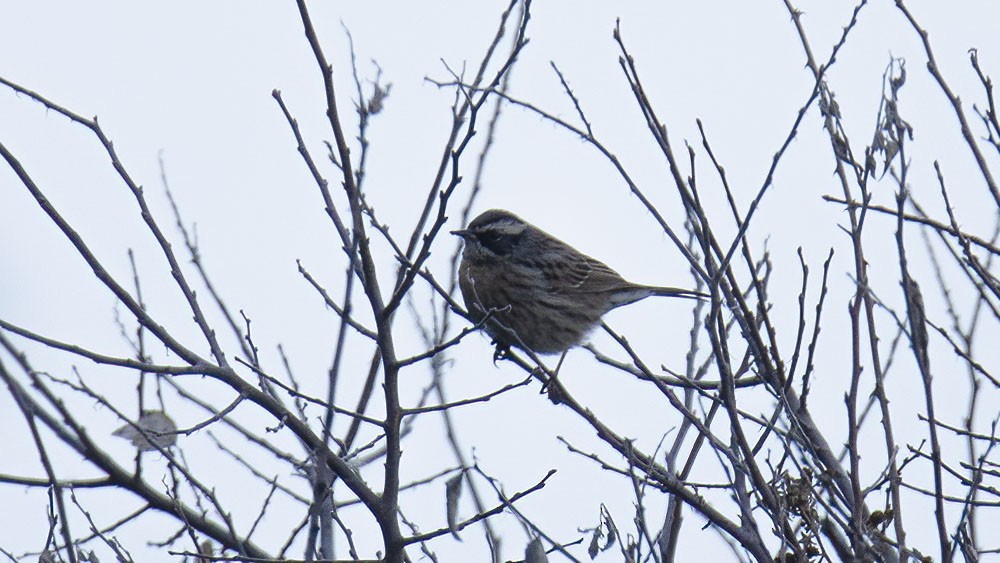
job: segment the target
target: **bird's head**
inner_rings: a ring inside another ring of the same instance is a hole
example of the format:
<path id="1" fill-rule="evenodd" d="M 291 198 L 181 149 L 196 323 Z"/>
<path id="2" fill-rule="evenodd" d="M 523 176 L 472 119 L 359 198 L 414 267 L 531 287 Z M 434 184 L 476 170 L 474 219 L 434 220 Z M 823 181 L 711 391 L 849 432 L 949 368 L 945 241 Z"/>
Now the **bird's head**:
<path id="1" fill-rule="evenodd" d="M 466 229 L 451 231 L 451 233 L 462 238 L 465 243 L 465 255 L 467 259 L 476 260 L 486 260 L 509 256 L 531 236 L 532 227 L 519 217 L 505 210 L 493 209 L 483 213 L 470 222 Z"/>

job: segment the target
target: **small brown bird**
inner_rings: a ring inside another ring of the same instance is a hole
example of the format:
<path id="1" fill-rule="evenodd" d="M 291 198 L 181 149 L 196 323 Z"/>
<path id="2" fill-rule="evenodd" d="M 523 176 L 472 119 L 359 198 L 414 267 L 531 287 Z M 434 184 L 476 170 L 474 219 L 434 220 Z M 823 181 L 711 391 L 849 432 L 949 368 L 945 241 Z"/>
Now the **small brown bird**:
<path id="1" fill-rule="evenodd" d="M 473 320 L 481 322 L 490 314 L 484 328 L 497 345 L 497 358 L 508 348 L 514 346 L 541 354 L 561 353 L 578 344 L 600 321 L 602 316 L 610 310 L 655 295 L 705 299 L 706 294 L 677 288 L 641 285 L 628 282 L 607 265 L 590 257 L 507 211 L 495 209 L 482 213 L 464 229 L 451 232 L 463 238 L 465 246 L 459 271 L 459 283 L 467 309 Z"/>
<path id="2" fill-rule="evenodd" d="M 177 427 L 173 420 L 163 411 L 157 410 L 155 411 L 144 411 L 135 424 L 127 424 L 114 431 L 111 435 L 129 440 L 141 451 L 157 451 L 157 445 L 161 448 L 169 448 L 177 442 Z"/>

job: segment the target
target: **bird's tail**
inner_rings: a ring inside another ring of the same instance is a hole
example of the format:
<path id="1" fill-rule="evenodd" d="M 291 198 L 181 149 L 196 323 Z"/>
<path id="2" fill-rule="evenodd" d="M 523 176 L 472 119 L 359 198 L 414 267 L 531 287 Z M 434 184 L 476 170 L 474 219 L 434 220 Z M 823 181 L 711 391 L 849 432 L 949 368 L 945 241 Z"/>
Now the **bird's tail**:
<path id="1" fill-rule="evenodd" d="M 646 286 L 650 291 L 650 295 L 676 297 L 704 300 L 710 298 L 709 294 L 696 291 L 672 287 Z"/>
<path id="2" fill-rule="evenodd" d="M 693 299 L 707 299 L 711 296 L 707 294 L 695 291 L 671 287 L 636 285 L 630 285 L 627 287 L 627 291 L 621 291 L 617 292 L 611 296 L 611 301 L 610 308 L 615 308 L 621 306 L 630 304 L 650 296 L 665 296 L 686 298 Z"/>

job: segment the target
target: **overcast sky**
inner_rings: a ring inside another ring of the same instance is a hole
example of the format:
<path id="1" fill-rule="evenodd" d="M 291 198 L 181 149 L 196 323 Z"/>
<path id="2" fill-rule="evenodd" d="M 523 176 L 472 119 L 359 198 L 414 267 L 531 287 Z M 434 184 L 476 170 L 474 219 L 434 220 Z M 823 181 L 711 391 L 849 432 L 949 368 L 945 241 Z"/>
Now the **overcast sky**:
<path id="1" fill-rule="evenodd" d="M 86 117 L 96 115 L 172 237 L 173 224 L 161 186 L 159 158 L 187 221 L 196 224 L 204 259 L 231 306 L 253 317 L 255 337 L 267 362 L 276 362 L 275 345 L 283 343 L 307 388 L 320 391 L 337 323 L 296 271 L 296 259 L 334 290 L 342 284 L 345 257 L 271 90 L 279 89 L 316 155 L 331 136 L 324 114 L 321 82 L 293 2 L 5 2 L 0 11 L 0 75 Z M 512 75 L 511 94 L 576 123 L 576 115 L 549 63 L 557 63 L 586 110 L 595 132 L 622 161 L 668 219 L 679 226 L 683 215 L 669 176 L 622 76 L 612 32 L 616 20 L 676 149 L 702 146 L 695 119 L 701 119 L 743 210 L 753 198 L 814 84 L 783 2 L 577 2 L 546 0 L 533 3 L 528 45 Z M 449 70 L 473 69 L 489 44 L 505 2 L 313 2 L 313 19 L 335 70 L 342 111 L 352 128 L 355 94 L 345 28 L 352 33 L 361 75 L 370 80 L 379 67 L 392 92 L 369 130 L 368 200 L 397 234 L 410 231 L 435 174 L 448 131 L 454 93 L 425 79 L 450 80 Z M 476 210 L 506 207 L 605 262 L 635 282 L 680 286 L 694 284 L 680 255 L 604 158 L 581 140 L 523 110 L 506 108 Z M 129 276 L 127 249 L 135 250 L 151 312 L 180 334 L 195 338 L 195 329 L 131 198 L 91 134 L 39 105 L 0 86 L 0 142 L 7 146 L 116 276 Z M 913 127 L 914 191 L 941 217 L 931 163 L 940 159 L 963 226 L 988 236 L 995 213 L 956 127 L 954 114 L 928 72 L 919 38 L 891 1 L 877 0 L 869 5 L 828 77 L 858 152 L 871 137 L 889 58 L 905 58 L 908 74 L 900 111 Z M 831 271 L 828 366 L 829 404 L 831 442 L 843 441 L 843 346 L 846 304 L 853 291 L 843 208 L 822 201 L 822 194 L 840 194 L 819 112 L 813 106 L 786 156 L 749 234 L 760 252 L 768 248 L 780 266 L 771 283 L 775 315 L 793 338 L 800 280 L 795 253 L 798 246 L 816 273 L 832 245 L 842 248 Z M 551 467 L 567 467 L 539 497 L 527 500 L 524 511 L 547 522 L 562 541 L 597 522 L 599 502 L 610 502 L 623 524 L 632 517 L 628 490 L 560 447 L 555 436 L 567 436 L 584 450 L 606 452 L 588 429 L 530 388 L 462 413 L 464 442 L 511 491 L 530 486 Z M 119 355 L 128 351 L 114 323 L 115 303 L 5 165 L 0 170 L 0 318 L 50 336 Z M 913 2 L 910 8 L 929 33 L 940 67 L 967 108 L 985 99 L 967 59 L 969 48 L 978 48 L 984 70 L 1000 77 L 1000 5 L 993 1 Z M 562 372 L 580 399 L 648 447 L 679 421 L 657 401 L 639 399 L 636 384 L 579 351 L 569 356 Z M 608 318 L 643 353 L 672 368 L 683 366 L 690 304 L 664 300 L 618 310 Z M 475 395 L 524 377 L 512 366 L 493 367 L 488 338 L 473 337 L 453 351 L 452 398 Z M 25 516 L 0 525 L 0 546 L 18 555 L 42 547 L 47 529 L 44 496 L 0 487 L 0 507 L 13 506 Z M 0 474 L 35 474 L 38 459 L 11 397 L 0 393 L 0 450 Z M 134 405 L 134 378 L 25 345 L 37 369 L 69 378 L 74 364 L 103 392 Z M 849 2 L 800 1 L 812 50 L 824 62 L 851 16 Z M 411 479 L 443 467 L 436 456 L 441 429 L 425 427 L 406 448 Z M 895 261 L 892 220 L 873 223 L 869 259 Z M 681 553 L 730 553 L 713 532 L 696 530 L 690 529 Z M 725 217 L 725 201 L 703 154 L 698 157 L 711 207 Z M 92 414 L 93 434 L 106 436 L 121 422 L 82 400 L 78 411 Z M 134 555 L 171 532 L 154 528 L 128 531 Z M 444 240 L 429 267 L 443 277 L 458 241 Z M 481 545 L 441 544 L 442 561 L 461 561 Z M 889 179 L 874 186 L 876 200 L 891 205 L 894 186 Z M 522 534 L 512 526 L 506 558 L 520 558 Z M 443 524 L 443 502 L 437 489 L 426 495 L 441 514 L 426 527 Z M 404 355 L 418 352 L 422 345 L 414 332 L 401 344 Z M 392 255 L 382 246 L 379 258 L 386 279 L 394 269 Z M 61 465 L 67 477 L 92 475 L 85 466 L 72 473 L 70 454 Z M 347 369 L 366 370 L 367 352 L 351 357 Z M 178 413 L 180 426 L 197 423 L 200 413 Z M 888 292 L 898 288 L 898 277 L 875 279 Z M 212 445 L 193 436 L 189 454 Z M 762 393 L 752 411 L 766 411 L 770 399 Z M 111 445 L 127 460 L 132 453 L 124 442 Z M 898 401 L 917 400 L 902 385 Z M 220 406 L 232 397 L 218 388 Z M 593 340 L 613 350 L 602 334 Z"/>

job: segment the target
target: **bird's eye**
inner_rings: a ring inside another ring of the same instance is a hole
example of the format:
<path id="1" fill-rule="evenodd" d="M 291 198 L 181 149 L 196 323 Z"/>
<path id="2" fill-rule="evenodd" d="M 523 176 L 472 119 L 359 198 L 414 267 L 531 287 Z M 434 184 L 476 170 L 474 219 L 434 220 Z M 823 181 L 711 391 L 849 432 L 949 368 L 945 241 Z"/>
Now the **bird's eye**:
<path id="1" fill-rule="evenodd" d="M 492 252 L 499 255 L 509 255 L 519 241 L 520 237 L 516 235 L 512 235 L 493 231 L 485 231 L 477 234 L 477 239 L 480 244 Z"/>

